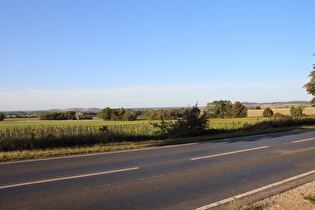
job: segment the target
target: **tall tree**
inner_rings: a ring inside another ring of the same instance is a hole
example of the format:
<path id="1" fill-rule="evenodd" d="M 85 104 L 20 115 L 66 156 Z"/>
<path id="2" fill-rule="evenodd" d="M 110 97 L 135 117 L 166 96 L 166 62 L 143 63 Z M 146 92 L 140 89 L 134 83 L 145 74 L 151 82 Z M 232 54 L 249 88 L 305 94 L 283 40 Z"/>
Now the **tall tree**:
<path id="1" fill-rule="evenodd" d="M 228 116 L 232 107 L 232 105 L 231 101 L 227 100 L 221 100 L 219 101 L 214 101 L 210 103 L 207 104 L 207 109 L 210 115 L 210 117 L 221 118 Z"/>
<path id="2" fill-rule="evenodd" d="M 246 107 L 241 103 L 237 101 L 232 105 L 231 112 L 230 112 L 231 117 L 238 118 L 242 118 L 247 117 L 247 111 L 248 111 Z"/>
<path id="3" fill-rule="evenodd" d="M 312 100 L 309 102 L 314 103 L 315 103 L 315 64 L 313 64 L 313 68 L 314 70 L 310 72 L 309 78 L 310 76 L 310 81 L 303 86 L 303 88 L 305 88 L 309 95 L 310 93 L 313 97 L 314 96 Z M 313 55 L 315 55 L 314 53 Z"/>

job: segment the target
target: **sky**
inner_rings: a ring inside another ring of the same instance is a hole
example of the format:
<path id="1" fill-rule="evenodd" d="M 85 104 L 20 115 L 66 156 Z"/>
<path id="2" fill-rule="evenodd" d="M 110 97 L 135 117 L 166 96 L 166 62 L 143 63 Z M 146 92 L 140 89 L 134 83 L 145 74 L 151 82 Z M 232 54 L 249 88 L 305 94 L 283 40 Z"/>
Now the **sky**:
<path id="1" fill-rule="evenodd" d="M 314 0 L 181 0 L 4 0 L 0 0 L 0 111 L 60 109 L 67 108 L 102 108 L 185 107 L 197 104 L 203 106 L 215 100 L 225 100 L 247 102 L 268 102 L 302 100 L 310 101 L 312 97 L 301 87 L 309 81 L 309 75 L 315 62 L 315 25 Z"/>

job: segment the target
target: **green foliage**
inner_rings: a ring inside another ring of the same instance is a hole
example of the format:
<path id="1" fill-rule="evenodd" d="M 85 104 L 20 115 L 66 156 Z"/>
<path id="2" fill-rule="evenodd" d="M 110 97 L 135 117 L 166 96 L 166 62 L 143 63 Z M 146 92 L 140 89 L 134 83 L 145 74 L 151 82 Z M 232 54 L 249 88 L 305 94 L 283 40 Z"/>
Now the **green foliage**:
<path id="1" fill-rule="evenodd" d="M 80 120 L 92 120 L 93 118 L 91 114 L 87 113 L 77 113 L 76 116 L 77 119 Z"/>
<path id="2" fill-rule="evenodd" d="M 269 107 L 265 109 L 264 109 L 263 113 L 263 117 L 272 117 L 274 113 L 273 112 Z"/>
<path id="3" fill-rule="evenodd" d="M 42 113 L 38 115 L 39 119 L 42 120 L 74 120 L 78 119 L 76 117 L 76 113 L 73 111 L 68 111 L 64 112 L 60 112 L 46 113 Z"/>
<path id="4" fill-rule="evenodd" d="M 299 117 L 303 116 L 303 109 L 305 109 L 301 106 L 296 106 L 298 107 L 291 107 L 290 112 L 293 117 Z"/>
<path id="5" fill-rule="evenodd" d="M 229 205 L 228 209 L 231 210 L 240 210 L 242 207 L 241 201 L 238 199 L 233 198 L 233 199 L 230 203 L 229 201 Z"/>
<path id="6" fill-rule="evenodd" d="M 134 110 L 130 109 L 125 110 L 124 108 L 118 109 L 112 109 L 108 107 L 99 112 L 97 116 L 102 119 L 106 121 L 132 121 L 136 120 L 138 116 L 138 112 Z"/>
<path id="7" fill-rule="evenodd" d="M 4 113 L 2 112 L 0 112 L 0 121 L 3 121 L 5 117 Z"/>
<path id="8" fill-rule="evenodd" d="M 236 118 L 242 118 L 247 117 L 247 111 L 248 111 L 246 107 L 241 103 L 237 101 L 233 104 L 230 112 L 230 116 Z"/>
<path id="9" fill-rule="evenodd" d="M 315 96 L 315 64 L 313 64 L 313 67 L 314 71 L 310 72 L 309 78 L 310 76 L 310 81 L 303 86 L 303 88 L 305 88 L 308 94 L 312 94 L 310 95 Z M 315 103 L 315 97 L 313 97 L 313 100 L 312 98 L 311 103 Z"/>
<path id="10" fill-rule="evenodd" d="M 232 105 L 231 101 L 227 100 L 222 100 L 218 101 L 214 101 L 210 103 L 207 104 L 207 111 L 209 112 L 209 116 L 215 118 L 221 118 L 226 117 L 230 115 L 230 111 L 232 107 Z"/>
<path id="11" fill-rule="evenodd" d="M 201 114 L 201 110 L 196 105 L 191 108 L 185 109 L 185 111 L 183 114 L 182 118 L 174 122 L 171 121 L 167 122 L 163 120 L 159 123 L 152 123 L 153 126 L 161 129 L 162 133 L 166 135 L 183 136 L 187 136 L 200 134 L 206 130 L 209 126 L 209 123 L 207 117 L 207 113 L 205 112 Z"/>
<path id="12" fill-rule="evenodd" d="M 315 204 L 315 195 L 307 195 L 309 196 L 305 196 L 304 199 L 309 201 L 314 204 Z"/>
<path id="13" fill-rule="evenodd" d="M 144 111 L 142 115 L 148 117 L 149 120 L 175 120 L 181 118 L 186 109 L 182 108 L 178 108 L 180 109 L 161 109 L 155 110 L 151 109 L 146 111 Z"/>

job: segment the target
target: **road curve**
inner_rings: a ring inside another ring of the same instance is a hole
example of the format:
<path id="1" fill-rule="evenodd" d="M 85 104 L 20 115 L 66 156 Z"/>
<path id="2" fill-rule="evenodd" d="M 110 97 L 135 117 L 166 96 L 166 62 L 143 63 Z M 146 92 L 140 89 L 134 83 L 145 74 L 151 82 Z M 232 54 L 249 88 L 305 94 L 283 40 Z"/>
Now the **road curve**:
<path id="1" fill-rule="evenodd" d="M 266 195 L 266 192 L 257 190 L 268 186 L 269 193 L 273 193 L 309 180 L 315 180 L 315 129 L 295 131 L 253 136 L 171 146 L 123 151 L 71 156 L 63 157 L 0 163 L 0 201 L 1 209 L 124 209 L 205 209 L 212 206 L 220 209 L 220 205 L 212 205 L 219 201 L 223 201 L 241 195 L 245 195 L 240 198 L 250 201 Z M 273 185 L 284 180 L 289 180 L 281 184 Z M 299 177 L 302 173 L 307 175 Z"/>

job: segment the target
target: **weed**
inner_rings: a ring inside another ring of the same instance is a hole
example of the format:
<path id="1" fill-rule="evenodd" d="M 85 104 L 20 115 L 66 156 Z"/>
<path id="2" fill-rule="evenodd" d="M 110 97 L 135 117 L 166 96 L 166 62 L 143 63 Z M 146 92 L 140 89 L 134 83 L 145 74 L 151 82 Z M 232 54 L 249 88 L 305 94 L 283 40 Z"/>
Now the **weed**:
<path id="1" fill-rule="evenodd" d="M 233 198 L 233 199 L 234 200 L 230 201 L 228 209 L 231 210 L 240 210 L 242 207 L 241 201 L 237 199 Z"/>
<path id="2" fill-rule="evenodd" d="M 315 204 L 315 195 L 307 195 L 309 196 L 305 196 L 304 199 L 309 201 L 313 204 Z"/>

